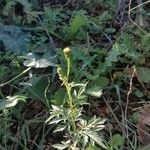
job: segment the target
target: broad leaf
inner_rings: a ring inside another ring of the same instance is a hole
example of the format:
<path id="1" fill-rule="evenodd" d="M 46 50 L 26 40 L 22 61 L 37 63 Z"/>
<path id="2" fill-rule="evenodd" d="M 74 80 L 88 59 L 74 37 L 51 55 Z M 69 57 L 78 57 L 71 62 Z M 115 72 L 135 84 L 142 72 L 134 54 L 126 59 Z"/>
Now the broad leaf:
<path id="1" fill-rule="evenodd" d="M 144 82 L 147 83 L 149 83 L 150 81 L 150 68 L 144 67 L 138 67 L 137 70 L 137 74 L 139 79 Z"/>
<path id="2" fill-rule="evenodd" d="M 124 141 L 124 139 L 120 134 L 117 134 L 113 135 L 113 136 L 109 142 L 109 143 L 113 148 L 117 148 L 122 145 L 123 145 Z"/>
<path id="3" fill-rule="evenodd" d="M 49 66 L 55 66 L 55 64 L 51 61 L 53 60 L 57 57 L 54 56 L 50 57 L 39 58 L 32 53 L 28 53 L 27 56 L 24 57 L 27 59 L 24 63 L 24 65 L 28 67 L 41 68 L 45 68 Z"/>
<path id="4" fill-rule="evenodd" d="M 26 88 L 30 95 L 39 100 L 40 100 L 45 103 L 45 91 L 49 83 L 48 78 L 44 76 L 40 76 L 42 77 L 35 77 L 35 78 L 33 77 L 32 79 L 25 83 L 23 83 L 26 87 Z"/>
<path id="5" fill-rule="evenodd" d="M 28 50 L 28 46 L 29 40 L 21 30 L 19 27 L 10 25 L 11 26 L 5 26 L 7 25 L 0 24 L 0 41 L 2 41 L 3 42 L 6 49 L 6 50 L 13 51 L 26 51 Z"/>

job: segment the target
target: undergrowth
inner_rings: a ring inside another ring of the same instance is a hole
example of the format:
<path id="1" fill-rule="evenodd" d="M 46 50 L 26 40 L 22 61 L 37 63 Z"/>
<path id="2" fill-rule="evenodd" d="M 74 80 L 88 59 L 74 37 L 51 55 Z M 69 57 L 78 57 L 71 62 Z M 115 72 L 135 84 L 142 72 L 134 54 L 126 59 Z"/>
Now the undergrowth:
<path id="1" fill-rule="evenodd" d="M 79 0 L 69 1 L 49 0 L 45 1 L 39 0 L 1 0 L 0 3 L 0 118 L 1 122 L 0 127 L 0 149 L 5 150 L 21 149 L 38 150 L 66 149 L 75 150 L 98 150 L 102 149 L 113 150 L 140 150 L 149 149 L 149 131 L 147 128 L 150 124 L 141 122 L 141 110 L 148 111 L 150 96 L 149 89 L 150 77 L 150 58 L 149 54 L 150 50 L 149 19 L 149 2 L 143 0 L 141 4 L 139 1 L 128 3 L 118 3 L 114 0 Z M 146 111 L 143 116 L 148 120 L 146 115 Z"/>

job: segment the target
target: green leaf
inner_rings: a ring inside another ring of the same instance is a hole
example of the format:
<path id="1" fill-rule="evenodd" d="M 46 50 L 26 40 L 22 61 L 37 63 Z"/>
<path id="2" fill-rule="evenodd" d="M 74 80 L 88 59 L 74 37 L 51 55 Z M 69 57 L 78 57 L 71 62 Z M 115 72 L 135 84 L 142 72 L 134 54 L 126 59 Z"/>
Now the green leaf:
<path id="1" fill-rule="evenodd" d="M 103 144 L 102 139 L 96 132 L 88 131 L 83 132 L 87 135 L 100 146 L 105 149 L 107 149 L 107 147 Z"/>
<path id="2" fill-rule="evenodd" d="M 104 31 L 107 33 L 113 33 L 117 30 L 114 28 L 108 28 Z"/>
<path id="3" fill-rule="evenodd" d="M 138 67 L 136 68 L 137 72 L 138 78 L 142 81 L 146 83 L 149 83 L 150 81 L 150 68 L 144 67 Z"/>
<path id="4" fill-rule="evenodd" d="M 109 143 L 113 148 L 117 148 L 122 145 L 123 145 L 124 141 L 124 139 L 120 134 L 117 134 L 113 135 L 113 136 L 109 142 Z"/>
<path id="5" fill-rule="evenodd" d="M 59 125 L 53 132 L 53 133 L 57 132 L 61 132 L 65 130 L 67 126 L 65 125 Z"/>
<path id="6" fill-rule="evenodd" d="M 109 82 L 108 78 L 101 76 L 89 82 L 89 85 L 88 83 L 86 93 L 91 95 L 92 96 L 100 97 L 102 94 L 102 88 L 107 86 L 109 83 Z"/>
<path id="7" fill-rule="evenodd" d="M 19 27 L 10 25 L 11 26 L 5 26 L 7 25 L 0 24 L 0 41 L 2 41 L 3 42 L 6 49 L 10 51 L 26 51 L 28 50 L 28 46 L 29 40 L 21 30 Z"/>
<path id="8" fill-rule="evenodd" d="M 144 95 L 144 93 L 139 90 L 137 90 L 136 89 L 135 94 L 138 98 L 142 98 Z"/>
<path id="9" fill-rule="evenodd" d="M 18 101 L 25 101 L 26 97 L 18 95 L 14 96 L 8 96 L 7 99 L 3 100 L 0 100 L 0 110 L 7 109 L 5 108 L 15 107 L 13 106 L 17 105 Z"/>
<path id="10" fill-rule="evenodd" d="M 81 27 L 82 26 L 86 24 L 86 20 L 85 16 L 82 16 L 79 15 L 75 16 L 70 24 L 70 31 L 72 35 L 73 33 L 73 35 L 77 33 Z"/>
<path id="11" fill-rule="evenodd" d="M 119 45 L 116 43 L 113 47 L 112 51 L 109 51 L 108 55 L 105 59 L 105 63 L 104 63 L 107 67 L 111 67 L 113 62 L 117 62 L 118 60 L 118 56 L 121 54 L 119 50 L 119 46 L 118 48 Z"/>
<path id="12" fill-rule="evenodd" d="M 72 38 L 74 35 L 75 37 L 75 34 L 79 31 L 81 27 L 85 25 L 87 21 L 87 19 L 86 15 L 81 12 L 81 13 L 80 15 L 80 11 L 79 13 L 75 15 L 70 23 L 70 26 L 68 28 L 68 32 L 67 30 L 68 36 Z"/>
<path id="13" fill-rule="evenodd" d="M 54 97 L 53 103 L 56 105 L 61 106 L 64 102 L 66 98 L 66 90 L 64 88 L 60 88 L 55 92 Z"/>
<path id="14" fill-rule="evenodd" d="M 39 77 L 33 77 L 32 79 L 25 83 L 23 83 L 26 87 L 27 91 L 31 94 L 29 95 L 32 96 L 37 99 L 40 100 L 45 103 L 45 91 L 48 85 L 49 85 L 49 81 L 47 77 L 43 76 Z"/>
<path id="15" fill-rule="evenodd" d="M 103 90 L 98 87 L 94 87 L 88 90 L 87 91 L 86 93 L 92 96 L 97 97 L 101 97 L 101 96 L 103 92 L 101 91 Z"/>
<path id="16" fill-rule="evenodd" d="M 88 148 L 85 150 L 99 150 L 101 149 L 97 147 L 92 145 L 93 144 L 89 144 Z"/>
<path id="17" fill-rule="evenodd" d="M 106 87 L 109 83 L 109 82 L 108 78 L 101 76 L 89 82 L 88 87 L 95 87 L 93 86 L 97 87 L 101 87 L 100 88 Z"/>
<path id="18" fill-rule="evenodd" d="M 6 67 L 6 66 L 1 64 L 0 67 L 0 77 L 1 77 L 7 74 L 8 73 L 8 69 L 7 71 L 8 67 Z"/>

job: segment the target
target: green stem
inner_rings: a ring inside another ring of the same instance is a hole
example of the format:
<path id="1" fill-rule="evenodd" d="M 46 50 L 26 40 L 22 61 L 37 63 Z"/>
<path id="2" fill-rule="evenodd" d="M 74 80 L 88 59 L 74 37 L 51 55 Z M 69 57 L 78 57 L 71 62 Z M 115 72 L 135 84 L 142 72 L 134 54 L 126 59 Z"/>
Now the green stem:
<path id="1" fill-rule="evenodd" d="M 72 125 L 73 130 L 77 129 L 76 128 L 75 122 L 74 119 L 74 113 L 73 115 L 74 111 L 73 104 L 72 100 L 73 102 L 71 94 L 71 90 L 69 86 L 68 87 L 66 86 L 68 97 L 68 103 L 70 110 L 70 114 Z"/>
<path id="2" fill-rule="evenodd" d="M 71 62 L 70 58 L 71 57 L 67 58 L 67 83 L 69 80 L 70 72 L 71 66 Z"/>
<path id="3" fill-rule="evenodd" d="M 69 84 L 69 80 L 71 65 L 71 61 L 69 56 L 67 59 L 66 57 L 67 63 L 67 76 L 65 84 L 67 90 L 68 96 L 68 101 L 71 113 L 72 111 L 73 113 L 73 102 L 71 94 L 71 88 Z"/>
<path id="4" fill-rule="evenodd" d="M 70 110 L 70 114 L 73 131 L 74 129 L 75 131 L 76 127 L 74 119 L 74 116 L 73 111 L 74 113 L 73 101 L 71 93 L 71 88 L 69 83 L 69 79 L 71 66 L 71 60 L 69 56 L 67 59 L 66 57 L 67 63 L 67 77 L 65 82 L 65 86 L 67 91 L 68 97 L 68 103 Z"/>
<path id="5" fill-rule="evenodd" d="M 31 67 L 28 68 L 22 72 L 18 75 L 11 79 L 1 84 L 0 83 L 0 88 L 6 85 L 11 83 L 11 82 L 15 80 L 26 73 L 30 70 L 31 70 Z"/>
<path id="6" fill-rule="evenodd" d="M 48 86 L 47 84 L 46 88 L 44 92 L 44 95 L 48 108 L 50 108 L 50 105 L 49 100 L 47 96 L 47 92 L 50 86 L 50 80 L 48 78 Z"/>

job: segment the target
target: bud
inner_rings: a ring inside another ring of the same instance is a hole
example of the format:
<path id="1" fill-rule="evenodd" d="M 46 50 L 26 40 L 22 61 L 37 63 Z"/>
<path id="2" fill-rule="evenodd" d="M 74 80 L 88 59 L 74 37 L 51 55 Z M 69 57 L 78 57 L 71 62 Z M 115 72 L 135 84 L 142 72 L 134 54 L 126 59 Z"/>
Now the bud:
<path id="1" fill-rule="evenodd" d="M 70 58 L 70 54 L 71 50 L 69 47 L 67 47 L 63 49 L 64 54 L 66 58 L 66 59 Z"/>

